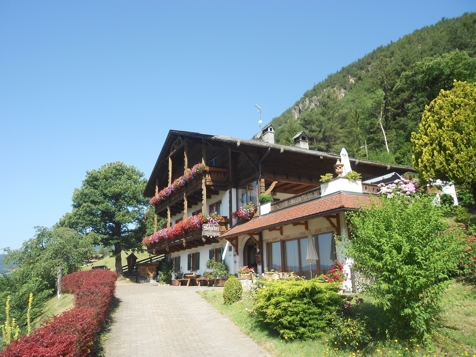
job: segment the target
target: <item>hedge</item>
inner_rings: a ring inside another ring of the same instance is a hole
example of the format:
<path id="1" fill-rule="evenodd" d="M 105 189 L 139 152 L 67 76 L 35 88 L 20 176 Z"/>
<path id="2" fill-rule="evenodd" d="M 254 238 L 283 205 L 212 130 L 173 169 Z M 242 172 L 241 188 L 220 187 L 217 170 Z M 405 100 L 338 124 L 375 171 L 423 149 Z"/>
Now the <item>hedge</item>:
<path id="1" fill-rule="evenodd" d="M 77 272 L 63 277 L 62 287 L 63 291 L 75 295 L 75 304 L 74 308 L 48 320 L 44 326 L 34 331 L 32 335 L 23 338 L 7 346 L 5 350 L 0 353 L 0 357 L 15 357 L 26 356 L 35 357 L 58 356 L 73 357 L 86 356 L 94 352 L 94 347 L 98 333 L 101 329 L 106 319 L 108 310 L 114 297 L 115 283 L 117 276 L 114 272 L 102 270 L 92 270 Z"/>

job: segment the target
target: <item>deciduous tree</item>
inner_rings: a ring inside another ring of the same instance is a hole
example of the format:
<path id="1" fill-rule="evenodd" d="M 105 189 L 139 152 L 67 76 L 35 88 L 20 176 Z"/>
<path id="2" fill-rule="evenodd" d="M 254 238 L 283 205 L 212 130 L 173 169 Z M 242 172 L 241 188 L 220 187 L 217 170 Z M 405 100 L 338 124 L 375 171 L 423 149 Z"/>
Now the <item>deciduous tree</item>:
<path id="1" fill-rule="evenodd" d="M 20 270 L 31 278 L 37 278 L 47 283 L 51 289 L 54 285 L 55 279 L 58 267 L 62 267 L 63 274 L 67 274 L 78 270 L 93 253 L 93 242 L 87 237 L 82 237 L 79 233 L 72 229 L 64 227 L 56 227 L 52 228 L 42 227 L 35 227 L 36 231 L 35 237 L 25 242 L 19 250 L 8 250 L 7 261 L 12 262 L 19 266 Z"/>
<path id="2" fill-rule="evenodd" d="M 442 90 L 438 96 L 426 108 L 419 127 L 419 132 L 411 134 L 414 147 L 413 164 L 425 181 L 432 179 L 441 179 L 458 183 L 471 185 L 473 195 L 476 201 L 476 83 L 468 83 L 455 81 L 454 86 L 451 90 Z"/>
<path id="3" fill-rule="evenodd" d="M 100 169 L 87 172 L 81 188 L 75 190 L 73 196 L 73 211 L 64 217 L 61 224 L 77 229 L 83 234 L 93 234 L 99 244 L 108 247 L 113 247 L 113 253 L 116 259 L 115 264 L 117 273 L 122 275 L 122 267 L 121 254 L 122 250 L 138 249 L 142 248 L 142 239 L 145 233 L 145 225 L 143 220 L 149 201 L 143 197 L 142 193 L 147 182 L 142 173 L 133 166 L 128 166 L 121 162 L 115 162 L 104 165 Z"/>

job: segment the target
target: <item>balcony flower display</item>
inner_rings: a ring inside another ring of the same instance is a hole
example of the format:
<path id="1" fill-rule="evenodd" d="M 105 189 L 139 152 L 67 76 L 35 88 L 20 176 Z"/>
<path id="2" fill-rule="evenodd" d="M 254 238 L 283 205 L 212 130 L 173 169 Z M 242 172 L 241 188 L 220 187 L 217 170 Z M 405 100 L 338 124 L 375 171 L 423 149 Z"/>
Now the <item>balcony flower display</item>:
<path id="1" fill-rule="evenodd" d="M 209 223 L 210 224 L 217 224 L 221 221 L 222 217 L 215 213 L 208 215 L 204 215 L 200 214 L 189 217 L 184 220 L 179 222 L 172 227 L 168 228 L 164 228 L 158 231 L 150 236 L 144 238 L 143 243 L 148 246 L 155 243 L 159 242 L 161 240 L 171 240 L 179 238 L 183 236 L 187 233 L 197 231 L 201 229 L 203 224 Z"/>
<path id="2" fill-rule="evenodd" d="M 236 220 L 248 221 L 253 217 L 257 209 L 254 203 L 250 202 L 244 206 L 240 207 L 236 212 L 232 213 L 233 218 L 238 219 Z"/>
<path id="3" fill-rule="evenodd" d="M 193 169 L 188 169 L 186 174 L 178 178 L 172 183 L 160 191 L 153 197 L 151 198 L 150 203 L 151 205 L 155 205 L 176 191 L 180 188 L 185 186 L 185 184 L 194 180 L 198 174 L 202 173 L 206 169 L 206 165 L 202 163 L 198 163 L 191 168 Z"/>

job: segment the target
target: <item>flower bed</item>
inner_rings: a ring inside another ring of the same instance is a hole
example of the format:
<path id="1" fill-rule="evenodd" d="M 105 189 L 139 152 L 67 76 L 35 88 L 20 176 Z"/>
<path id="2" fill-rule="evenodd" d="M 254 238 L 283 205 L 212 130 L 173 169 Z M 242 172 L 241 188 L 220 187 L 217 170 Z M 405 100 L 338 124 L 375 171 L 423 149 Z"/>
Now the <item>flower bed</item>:
<path id="1" fill-rule="evenodd" d="M 143 243 L 148 246 L 155 243 L 159 242 L 161 240 L 171 240 L 176 239 L 183 236 L 187 233 L 189 233 L 203 229 L 202 228 L 203 224 L 218 224 L 222 220 L 221 216 L 217 214 L 213 214 L 207 215 L 197 214 L 177 223 L 172 227 L 168 228 L 164 228 L 155 233 L 150 236 L 144 238 Z"/>
<path id="2" fill-rule="evenodd" d="M 34 331 L 32 335 L 23 338 L 10 344 L 0 355 L 4 357 L 33 356 L 40 357 L 45 356 L 65 356 L 76 357 L 90 355 L 94 350 L 94 345 L 97 335 L 104 323 L 114 295 L 115 283 L 117 276 L 114 272 L 102 270 L 91 270 L 73 273 L 64 277 L 62 286 L 64 291 L 75 295 L 75 307 L 47 321 L 44 326 Z"/>
<path id="3" fill-rule="evenodd" d="M 186 174 L 178 178 L 172 183 L 165 188 L 158 192 L 155 196 L 151 198 L 150 203 L 151 205 L 155 205 L 169 196 L 180 188 L 185 186 L 185 184 L 194 180 L 198 174 L 202 173 L 206 168 L 206 164 L 198 163 L 191 168 L 193 169 L 188 169 Z"/>

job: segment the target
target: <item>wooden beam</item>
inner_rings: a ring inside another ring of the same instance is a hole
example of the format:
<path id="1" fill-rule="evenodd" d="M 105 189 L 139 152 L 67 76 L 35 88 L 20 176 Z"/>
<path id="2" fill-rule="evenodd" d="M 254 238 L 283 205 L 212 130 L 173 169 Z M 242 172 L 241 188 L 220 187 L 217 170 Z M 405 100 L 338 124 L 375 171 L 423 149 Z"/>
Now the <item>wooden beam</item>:
<path id="1" fill-rule="evenodd" d="M 233 247 L 235 251 L 236 254 L 239 255 L 238 244 L 238 239 L 237 237 L 233 237 L 231 238 L 225 238 Z"/>
<path id="2" fill-rule="evenodd" d="M 283 236 L 283 228 L 281 225 L 280 227 L 270 228 L 268 228 L 268 231 L 279 231 L 281 236 Z"/>
<path id="3" fill-rule="evenodd" d="M 299 222 L 293 223 L 293 226 L 304 225 L 306 232 L 308 229 L 308 221 L 303 221 L 305 222 Z"/>
<path id="4" fill-rule="evenodd" d="M 171 226 L 171 213 L 170 206 L 167 206 L 167 228 L 170 228 Z"/>
<path id="5" fill-rule="evenodd" d="M 300 175 L 292 173 L 274 173 L 270 175 L 268 175 L 264 174 L 263 177 L 270 180 L 284 182 L 295 183 L 315 185 L 319 185 L 320 183 L 320 178 L 316 176 L 317 177 L 310 176 L 304 177 Z"/>
<path id="6" fill-rule="evenodd" d="M 205 172 L 204 174 L 203 172 L 202 183 L 202 214 L 208 214 L 207 199 L 206 177 L 206 176 Z M 202 140 L 202 164 L 205 165 L 206 163 L 206 149 L 204 140 Z"/>
<path id="7" fill-rule="evenodd" d="M 337 224 L 332 221 L 332 218 L 337 219 L 336 215 L 334 216 L 324 216 L 324 217 L 330 224 L 334 229 L 337 233 L 338 231 L 338 229 Z"/>
<path id="8" fill-rule="evenodd" d="M 269 194 L 271 193 L 278 182 L 279 181 L 273 181 L 269 188 L 265 191 L 265 194 Z"/>
<path id="9" fill-rule="evenodd" d="M 258 239 L 256 238 L 255 238 L 254 234 L 250 234 L 249 232 L 248 236 L 252 239 L 255 244 L 259 245 L 259 237 Z"/>

